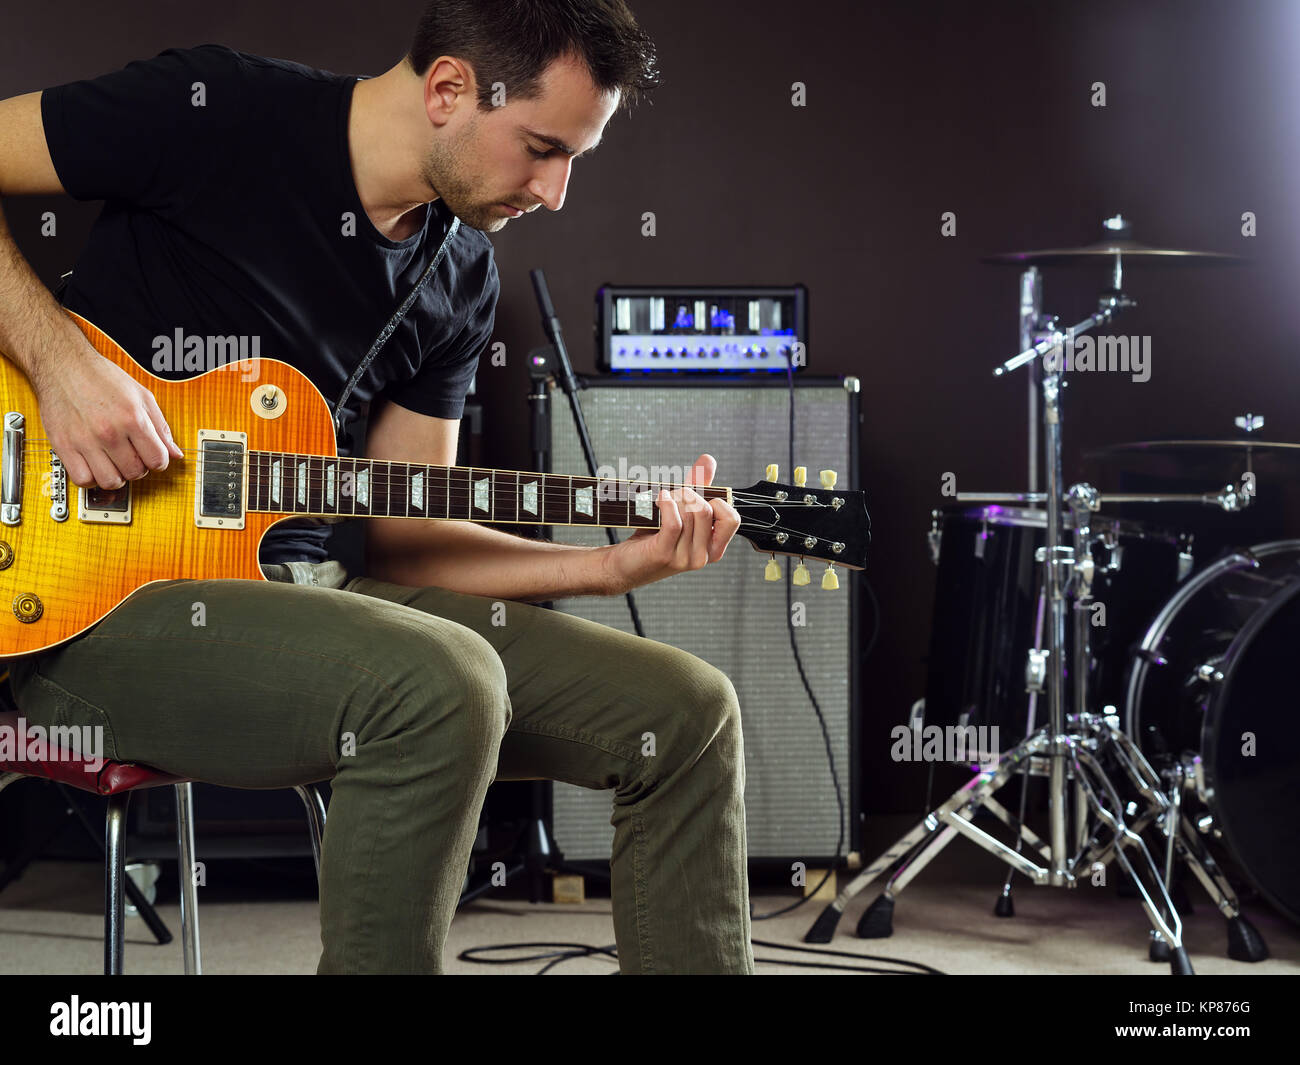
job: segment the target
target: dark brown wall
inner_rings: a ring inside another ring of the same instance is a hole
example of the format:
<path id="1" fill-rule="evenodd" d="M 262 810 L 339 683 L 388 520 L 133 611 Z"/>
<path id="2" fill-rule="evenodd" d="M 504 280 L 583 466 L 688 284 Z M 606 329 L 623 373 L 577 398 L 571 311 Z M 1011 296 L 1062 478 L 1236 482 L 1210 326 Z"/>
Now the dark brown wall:
<path id="1" fill-rule="evenodd" d="M 1123 440 L 1231 432 L 1231 417 L 1248 409 L 1266 414 L 1271 438 L 1300 439 L 1295 298 L 1300 228 L 1292 187 L 1298 169 L 1300 5 L 1284 0 L 1090 3 L 986 2 L 789 3 L 782 0 L 660 0 L 640 4 L 642 21 L 659 42 L 666 79 L 653 104 L 615 120 L 599 153 L 578 162 L 564 212 L 514 223 L 496 241 L 503 282 L 497 334 L 510 353 L 507 367 L 482 371 L 478 388 L 489 404 L 490 460 L 502 465 L 526 464 L 523 354 L 541 341 L 526 270 L 545 267 L 580 371 L 595 368 L 588 337 L 594 289 L 603 282 L 806 283 L 812 292 L 812 370 L 860 376 L 864 387 L 861 485 L 869 494 L 876 532 L 871 580 L 880 600 L 885 628 L 865 671 L 866 809 L 907 809 L 919 802 L 922 775 L 888 763 L 887 732 L 921 691 L 933 576 L 923 539 L 943 471 L 954 471 L 963 490 L 1021 488 L 1025 467 L 1024 381 L 992 379 L 989 368 L 1016 349 L 1017 271 L 979 265 L 982 252 L 1093 241 L 1102 218 L 1120 210 L 1135 220 L 1140 240 L 1250 253 L 1254 264 L 1233 270 L 1131 271 L 1129 291 L 1141 304 L 1115 331 L 1153 336 L 1153 379 L 1077 379 L 1068 396 L 1067 477 L 1082 449 Z M 106 4 L 9 5 L 0 42 L 0 96 L 102 72 L 170 46 L 214 41 L 340 71 L 379 73 L 400 55 L 420 3 L 232 2 L 208 6 L 127 0 Z M 23 246 L 48 280 L 72 263 L 94 209 L 61 203 L 59 238 L 41 240 L 33 202 L 10 210 Z M 1047 305 L 1071 322 L 1089 312 L 1105 277 L 1099 272 L 1047 270 Z M 756 469 L 719 471 L 722 483 L 749 484 Z M 1240 236 L 1243 211 L 1257 213 L 1258 237 Z M 957 237 L 940 237 L 940 215 L 957 213 Z M 658 236 L 639 235 L 644 211 L 657 213 Z M 807 84 L 807 107 L 791 107 L 791 84 Z M 1089 104 L 1095 81 L 1106 83 L 1107 107 Z"/>

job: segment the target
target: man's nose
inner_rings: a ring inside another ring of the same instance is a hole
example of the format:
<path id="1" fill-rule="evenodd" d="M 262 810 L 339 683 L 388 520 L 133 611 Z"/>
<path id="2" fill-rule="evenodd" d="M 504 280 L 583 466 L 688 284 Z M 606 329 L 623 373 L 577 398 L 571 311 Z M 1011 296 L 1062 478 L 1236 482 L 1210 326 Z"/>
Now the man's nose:
<path id="1" fill-rule="evenodd" d="M 530 193 L 550 211 L 559 211 L 563 206 L 567 192 L 567 187 L 571 176 L 572 158 L 563 157 L 558 159 L 549 161 L 543 173 L 533 180 L 529 186 Z"/>

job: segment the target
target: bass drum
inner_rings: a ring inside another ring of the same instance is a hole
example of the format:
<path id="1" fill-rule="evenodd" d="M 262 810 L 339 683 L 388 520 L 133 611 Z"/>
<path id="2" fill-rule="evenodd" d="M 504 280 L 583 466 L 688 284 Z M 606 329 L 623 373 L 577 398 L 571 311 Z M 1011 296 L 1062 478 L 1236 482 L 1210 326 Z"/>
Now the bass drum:
<path id="1" fill-rule="evenodd" d="M 938 566 L 928 660 L 924 720 L 928 726 L 996 726 L 1004 750 L 1029 735 L 1026 665 L 1037 632 L 1042 564 L 1035 560 L 1046 539 L 1046 511 L 995 506 L 954 506 L 934 511 L 930 542 L 932 557 Z M 1176 534 L 1143 524 L 1092 514 L 1090 553 L 1096 566 L 1092 595 L 1105 606 L 1105 625 L 1091 628 L 1091 696 L 1097 707 L 1122 705 L 1129 656 L 1150 619 L 1178 586 L 1181 542 Z M 1035 728 L 1047 723 L 1046 698 L 1037 702 Z M 1067 623 L 1067 642 L 1073 644 L 1073 626 Z"/>
<path id="2" fill-rule="evenodd" d="M 1152 621 L 1132 661 L 1126 693 L 1126 730 L 1157 769 L 1199 756 L 1202 773 L 1201 797 L 1211 816 L 1214 833 L 1258 892 L 1290 919 L 1300 924 L 1300 834 L 1295 817 L 1295 790 L 1300 770 L 1300 692 L 1296 668 L 1300 645 L 1300 539 L 1259 545 L 1221 558 L 1184 584 Z"/>

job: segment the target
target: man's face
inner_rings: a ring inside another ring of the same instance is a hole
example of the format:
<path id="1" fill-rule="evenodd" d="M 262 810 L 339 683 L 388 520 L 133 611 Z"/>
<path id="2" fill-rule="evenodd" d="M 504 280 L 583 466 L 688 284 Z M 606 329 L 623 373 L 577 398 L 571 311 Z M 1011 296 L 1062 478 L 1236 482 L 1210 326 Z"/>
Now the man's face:
<path id="1" fill-rule="evenodd" d="M 573 159 L 595 147 L 619 102 L 618 94 L 598 91 L 581 62 L 566 58 L 554 61 L 540 79 L 538 98 L 511 100 L 486 112 L 478 109 L 472 93 L 461 98 L 469 105 L 449 119 L 424 160 L 423 179 L 464 224 L 489 233 L 501 230 L 510 219 L 542 205 L 555 212 L 563 207 Z"/>

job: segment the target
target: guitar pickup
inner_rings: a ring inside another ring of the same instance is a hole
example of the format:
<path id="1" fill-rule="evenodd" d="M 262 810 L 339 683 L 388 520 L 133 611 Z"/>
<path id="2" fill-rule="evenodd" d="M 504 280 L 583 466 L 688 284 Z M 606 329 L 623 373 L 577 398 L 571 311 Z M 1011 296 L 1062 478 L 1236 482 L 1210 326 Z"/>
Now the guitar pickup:
<path id="1" fill-rule="evenodd" d="M 245 483 L 247 434 L 238 432 L 201 430 L 198 434 L 199 452 L 196 475 L 195 524 L 202 528 L 244 529 L 245 525 Z"/>
<path id="2" fill-rule="evenodd" d="M 132 483 L 127 481 L 121 488 L 110 490 L 100 488 L 96 486 L 90 488 L 78 487 L 78 520 L 88 523 L 130 524 L 132 512 Z"/>

